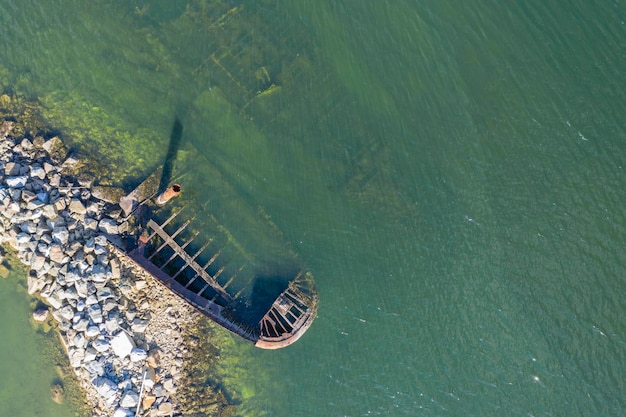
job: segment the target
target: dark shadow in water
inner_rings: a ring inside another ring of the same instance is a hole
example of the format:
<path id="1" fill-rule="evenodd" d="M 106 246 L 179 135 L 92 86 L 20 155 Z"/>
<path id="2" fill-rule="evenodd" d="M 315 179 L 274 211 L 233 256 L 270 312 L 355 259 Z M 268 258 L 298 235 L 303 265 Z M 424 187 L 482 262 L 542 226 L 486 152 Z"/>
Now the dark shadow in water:
<path id="1" fill-rule="evenodd" d="M 178 117 L 176 115 L 173 125 L 168 149 L 163 166 L 163 170 L 159 184 L 159 191 L 164 191 L 168 186 L 171 178 L 173 162 L 176 158 L 177 152 L 180 147 L 183 135 L 183 126 Z"/>
<path id="2" fill-rule="evenodd" d="M 278 276 L 260 276 L 255 279 L 250 297 L 246 300 L 245 321 L 252 325 L 256 325 L 270 308 L 276 299 L 287 287 L 289 282 L 289 278 Z"/>

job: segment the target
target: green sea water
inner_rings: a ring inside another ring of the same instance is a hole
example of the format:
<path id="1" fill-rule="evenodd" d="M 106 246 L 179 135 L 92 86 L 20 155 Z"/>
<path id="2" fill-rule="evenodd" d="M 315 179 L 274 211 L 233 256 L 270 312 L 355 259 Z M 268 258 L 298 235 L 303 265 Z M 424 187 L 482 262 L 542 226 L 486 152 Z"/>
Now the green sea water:
<path id="1" fill-rule="evenodd" d="M 174 117 L 181 118 L 184 140 L 173 175 L 183 185 L 185 198 L 198 200 L 256 256 L 261 267 L 281 263 L 281 249 L 294 251 L 315 276 L 320 295 L 319 316 L 304 337 L 290 348 L 274 352 L 259 351 L 226 335 L 215 374 L 244 415 L 283 416 L 622 416 L 626 410 L 626 208 L 626 95 L 626 6 L 618 1 L 362 1 L 60 1 L 45 2 L 0 0 L 0 87 L 8 93 L 39 100 L 46 120 L 78 148 L 98 158 L 114 184 L 132 186 L 164 160 Z M 11 309 L 1 329 L 27 339 L 27 326 L 14 318 Z M 263 219 L 277 226 L 270 239 Z M 12 415 L 33 415 L 27 406 Z M 37 381 L 35 370 L 23 376 Z"/>

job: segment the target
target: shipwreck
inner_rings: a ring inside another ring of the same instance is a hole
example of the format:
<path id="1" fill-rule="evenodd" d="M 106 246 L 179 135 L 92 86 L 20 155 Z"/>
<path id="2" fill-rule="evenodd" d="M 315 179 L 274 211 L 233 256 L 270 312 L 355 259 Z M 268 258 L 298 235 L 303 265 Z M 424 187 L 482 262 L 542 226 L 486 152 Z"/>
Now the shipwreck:
<path id="1" fill-rule="evenodd" d="M 156 280 L 220 326 L 263 349 L 278 349 L 290 345 L 299 339 L 311 325 L 317 314 L 318 298 L 312 273 L 295 264 L 291 264 L 273 276 L 261 276 L 245 261 L 248 257 L 245 251 L 228 230 L 200 207 L 188 208 L 188 205 L 168 207 L 167 201 L 181 191 L 181 185 L 175 184 L 163 192 L 154 192 L 158 188 L 156 180 L 163 172 L 159 169 L 127 196 L 121 199 L 120 205 L 129 219 L 135 223 L 133 235 L 124 242 L 116 242 L 124 251 L 128 259 L 151 275 Z"/>

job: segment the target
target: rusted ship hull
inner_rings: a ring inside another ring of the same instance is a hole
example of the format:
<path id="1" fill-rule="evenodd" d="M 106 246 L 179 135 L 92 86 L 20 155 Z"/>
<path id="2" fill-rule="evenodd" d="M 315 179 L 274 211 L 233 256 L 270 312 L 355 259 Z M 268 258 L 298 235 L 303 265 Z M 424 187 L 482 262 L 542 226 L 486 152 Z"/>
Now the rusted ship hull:
<path id="1" fill-rule="evenodd" d="M 234 277 L 230 278 L 221 276 L 224 268 L 213 268 L 214 272 L 209 272 L 219 256 L 219 251 L 209 257 L 206 250 L 210 242 L 202 245 L 192 253 L 188 253 L 189 244 L 194 238 L 183 239 L 182 231 L 189 222 L 185 223 L 171 234 L 164 229 L 177 213 L 160 225 L 153 220 L 148 222 L 138 246 L 127 252 L 127 256 L 139 267 L 147 272 L 162 284 L 223 328 L 255 344 L 255 346 L 264 349 L 278 349 L 291 345 L 301 337 L 311 325 L 316 316 L 318 300 L 313 278 L 310 272 L 300 271 L 287 283 L 286 287 L 275 299 L 256 323 L 242 320 L 241 305 L 246 305 L 237 300 L 241 292 L 233 294 L 228 288 Z M 201 256 L 210 259 L 201 265 L 197 262 Z"/>

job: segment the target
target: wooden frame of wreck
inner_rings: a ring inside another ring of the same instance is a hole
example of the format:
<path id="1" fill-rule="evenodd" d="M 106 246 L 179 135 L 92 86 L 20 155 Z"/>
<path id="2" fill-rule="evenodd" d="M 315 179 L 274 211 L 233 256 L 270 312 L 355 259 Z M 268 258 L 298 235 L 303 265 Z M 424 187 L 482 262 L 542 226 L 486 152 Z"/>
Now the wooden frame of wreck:
<path id="1" fill-rule="evenodd" d="M 197 257 L 210 245 L 210 239 L 193 254 L 188 253 L 186 249 L 195 236 L 180 245 L 175 239 L 188 226 L 189 220 L 170 235 L 164 228 L 180 211 L 173 214 L 161 224 L 149 219 L 146 228 L 148 235 L 140 238 L 138 246 L 127 253 L 127 257 L 169 289 L 218 324 L 233 333 L 254 343 L 256 347 L 264 349 L 279 349 L 292 344 L 302 336 L 310 326 L 316 316 L 318 299 L 313 284 L 313 279 L 309 272 L 300 271 L 294 279 L 290 281 L 286 289 L 278 296 L 259 322 L 257 328 L 242 325 L 232 318 L 220 303 L 232 301 L 232 297 L 226 290 L 232 278 L 223 285 L 216 280 L 224 268 L 211 275 L 207 270 L 221 253 L 217 251 L 206 264 L 201 266 L 196 261 Z M 160 266 L 152 262 L 153 258 L 165 248 L 170 248 L 173 254 Z M 171 276 L 163 269 L 177 257 L 183 261 L 183 266 Z M 175 278 L 189 267 L 194 271 L 193 277 L 186 283 L 181 283 Z M 158 236 L 162 242 L 150 255 L 146 256 L 146 249 L 153 238 Z M 189 287 L 200 279 L 201 289 L 195 292 Z M 210 299 L 204 295 L 209 287 L 215 295 Z"/>

